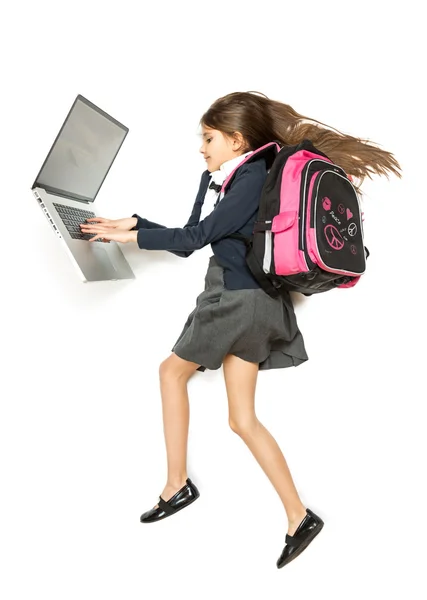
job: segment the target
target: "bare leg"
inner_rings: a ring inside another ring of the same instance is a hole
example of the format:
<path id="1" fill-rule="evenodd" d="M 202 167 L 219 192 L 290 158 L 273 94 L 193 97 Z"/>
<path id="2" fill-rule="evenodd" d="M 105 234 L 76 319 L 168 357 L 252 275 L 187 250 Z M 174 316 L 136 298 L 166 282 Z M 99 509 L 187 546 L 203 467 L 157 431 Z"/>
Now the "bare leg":
<path id="1" fill-rule="evenodd" d="M 284 506 L 288 520 L 288 534 L 292 535 L 306 514 L 306 509 L 300 499 L 286 461 L 275 439 L 258 419 L 255 413 L 255 393 L 258 374 L 258 363 L 252 363 L 243 360 L 233 355 L 227 355 L 223 362 L 224 378 L 227 392 L 229 407 L 229 423 L 232 430 L 238 434 L 248 447 L 276 490 Z"/>
<path id="2" fill-rule="evenodd" d="M 200 365 L 185 360 L 172 353 L 166 360 L 161 363 L 159 371 L 163 418 L 163 426 L 167 456 L 167 484 L 160 495 L 167 502 L 178 490 L 184 486 L 187 478 L 187 449 L 189 422 L 189 403 L 187 387 L 188 381 Z"/>

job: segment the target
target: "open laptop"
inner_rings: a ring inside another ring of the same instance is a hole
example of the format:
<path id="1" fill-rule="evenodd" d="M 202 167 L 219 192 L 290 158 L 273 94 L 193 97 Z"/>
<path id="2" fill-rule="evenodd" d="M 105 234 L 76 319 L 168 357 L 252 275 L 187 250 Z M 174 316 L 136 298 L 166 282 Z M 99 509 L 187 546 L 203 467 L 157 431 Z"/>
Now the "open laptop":
<path id="1" fill-rule="evenodd" d="M 123 125 L 79 94 L 75 100 L 37 176 L 32 188 L 33 193 L 57 236 L 76 268 L 83 282 L 107 280 L 134 279 L 135 276 L 117 243 L 113 241 L 106 243 L 99 239 L 92 242 L 88 242 L 97 234 L 83 234 L 79 226 L 85 219 L 102 215 L 95 205 L 95 198 L 129 130 Z"/>

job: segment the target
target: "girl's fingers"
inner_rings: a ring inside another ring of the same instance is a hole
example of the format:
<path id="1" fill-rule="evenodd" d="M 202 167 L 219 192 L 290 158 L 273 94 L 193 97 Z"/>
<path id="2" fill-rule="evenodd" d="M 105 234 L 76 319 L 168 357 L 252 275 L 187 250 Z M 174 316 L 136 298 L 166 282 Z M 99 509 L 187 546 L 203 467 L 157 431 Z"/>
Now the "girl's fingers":
<path id="1" fill-rule="evenodd" d="M 97 224 L 98 223 L 83 223 L 82 226 L 85 226 L 94 228 L 94 227 L 106 229 L 108 228 L 110 229 L 114 227 L 114 225 L 110 223 L 103 223 L 105 222 Z"/>
<path id="2" fill-rule="evenodd" d="M 81 229 L 86 231 L 87 232 L 101 232 L 106 231 L 106 227 L 105 226 L 87 225 L 81 225 Z"/>

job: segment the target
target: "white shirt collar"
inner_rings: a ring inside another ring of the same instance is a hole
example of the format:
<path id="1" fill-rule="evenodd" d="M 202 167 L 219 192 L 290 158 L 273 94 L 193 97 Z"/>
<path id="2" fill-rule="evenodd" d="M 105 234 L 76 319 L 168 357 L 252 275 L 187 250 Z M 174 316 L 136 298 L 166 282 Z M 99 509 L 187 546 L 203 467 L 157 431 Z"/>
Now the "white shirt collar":
<path id="1" fill-rule="evenodd" d="M 224 162 L 219 169 L 210 173 L 210 180 L 217 184 L 222 184 L 229 175 L 247 156 L 254 151 L 250 151 L 246 153 Z M 220 199 L 217 190 L 207 188 L 199 220 L 200 223 L 215 207 Z"/>
<path id="2" fill-rule="evenodd" d="M 218 170 L 211 172 L 212 180 L 216 183 L 222 183 L 239 164 L 244 161 L 247 156 L 253 153 L 253 151 L 250 151 L 242 155 L 237 156 L 234 158 L 224 162 Z"/>

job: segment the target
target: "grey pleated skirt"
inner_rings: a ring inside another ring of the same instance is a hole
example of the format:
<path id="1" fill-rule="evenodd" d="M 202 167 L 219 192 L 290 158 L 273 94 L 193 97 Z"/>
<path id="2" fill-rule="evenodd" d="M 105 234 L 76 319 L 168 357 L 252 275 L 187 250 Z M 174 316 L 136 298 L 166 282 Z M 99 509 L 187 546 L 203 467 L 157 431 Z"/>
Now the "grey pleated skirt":
<path id="1" fill-rule="evenodd" d="M 259 370 L 297 366 L 309 359 L 305 350 L 303 338 L 299 330 L 290 296 L 274 299 L 260 288 L 232 290 L 225 288 L 222 268 L 212 255 L 205 277 L 205 288 L 196 299 L 196 306 L 189 315 L 182 331 L 172 349 L 180 358 L 200 364 L 199 371 L 219 369 L 226 355 L 233 354 L 246 361 L 259 363 Z"/>

